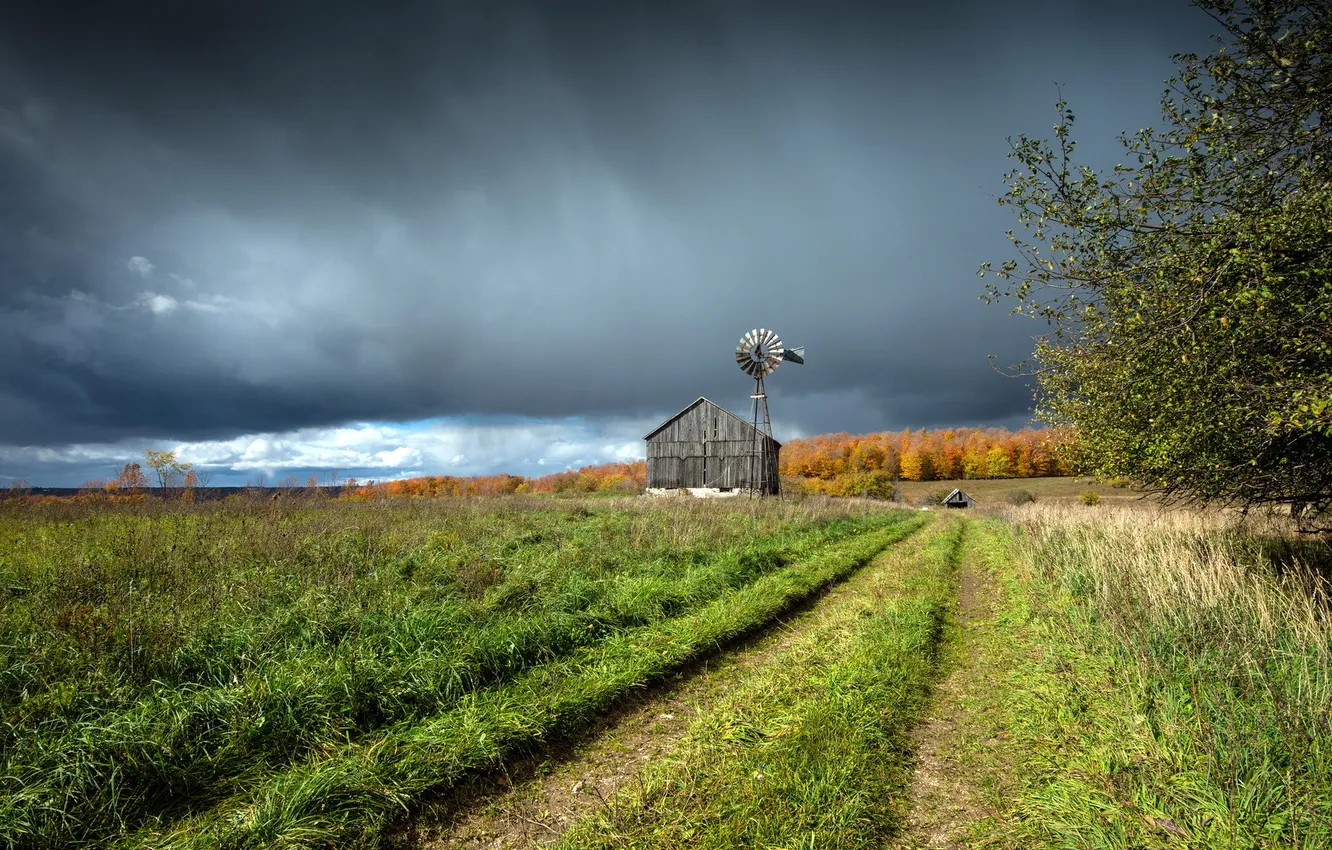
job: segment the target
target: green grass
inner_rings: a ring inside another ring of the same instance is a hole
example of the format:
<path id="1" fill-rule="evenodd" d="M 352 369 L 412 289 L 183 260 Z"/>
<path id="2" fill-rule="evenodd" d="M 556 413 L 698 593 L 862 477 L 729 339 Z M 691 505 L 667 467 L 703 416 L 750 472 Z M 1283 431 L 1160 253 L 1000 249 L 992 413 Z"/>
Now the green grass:
<path id="1" fill-rule="evenodd" d="M 654 506 L 635 501 L 554 504 L 550 499 L 493 501 L 256 506 L 20 507 L 0 516 L 0 705 L 6 717 L 0 733 L 0 842 L 8 846 L 250 846 L 373 843 L 379 829 L 421 795 L 581 721 L 626 692 L 751 627 L 854 568 L 918 525 L 920 518 L 857 506 L 783 502 Z"/>
<path id="2" fill-rule="evenodd" d="M 879 846 L 899 828 L 904 813 L 903 792 L 910 775 L 907 731 L 928 698 L 928 685 L 937 675 L 936 660 L 966 518 L 939 518 L 928 533 L 881 555 L 858 591 L 801 632 L 797 638 L 747 676 L 716 709 L 701 714 L 672 758 L 651 769 L 599 813 L 575 827 L 559 844 L 563 848 L 658 847 L 667 848 L 797 847 L 853 848 Z"/>
<path id="3" fill-rule="evenodd" d="M 990 563 L 1005 590 L 988 648 L 1000 673 L 991 707 L 1008 738 L 974 761 L 978 782 L 988 776 L 999 816 L 977 825 L 973 838 L 981 846 L 1087 848 L 1318 848 L 1332 846 L 1332 671 L 1326 588 L 1306 562 L 1317 546 L 1225 526 L 1217 518 L 1038 510 L 1017 511 L 1018 530 L 992 531 Z"/>
<path id="4" fill-rule="evenodd" d="M 1332 637 L 1327 584 L 1313 568 L 1327 546 L 1209 515 L 1037 503 L 1002 520 L 965 514 L 888 511 L 861 501 L 616 500 L 512 499 L 176 506 L 3 505 L 0 521 L 0 847 L 377 847 L 425 796 L 578 729 L 624 696 L 755 629 L 878 557 L 851 592 L 833 598 L 688 730 L 676 751 L 564 837 L 564 847 L 914 847 L 920 837 L 904 832 L 911 764 L 908 734 L 950 657 L 974 680 L 956 689 L 954 759 L 994 813 L 971 826 L 972 845 L 1014 848 L 1316 848 L 1332 846 Z M 992 616 L 955 633 L 947 616 L 959 567 L 986 571 L 997 591 Z"/>

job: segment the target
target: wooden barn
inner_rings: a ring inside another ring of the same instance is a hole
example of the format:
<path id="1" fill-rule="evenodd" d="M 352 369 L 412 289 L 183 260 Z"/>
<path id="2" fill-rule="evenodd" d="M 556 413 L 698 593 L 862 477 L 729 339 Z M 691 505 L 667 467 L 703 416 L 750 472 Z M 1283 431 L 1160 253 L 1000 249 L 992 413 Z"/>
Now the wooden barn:
<path id="1" fill-rule="evenodd" d="M 761 450 L 761 444 L 755 441 L 756 429 L 750 423 L 705 398 L 701 397 L 645 436 L 647 472 L 646 485 L 650 493 L 685 489 L 705 491 L 733 492 L 751 489 L 761 477 L 758 463 L 750 461 Z M 760 439 L 767 442 L 767 493 L 778 493 L 778 453 L 781 445 L 770 436 L 761 435 Z"/>
<path id="2" fill-rule="evenodd" d="M 975 499 L 959 489 L 955 489 L 943 500 L 942 504 L 950 508 L 968 508 L 976 504 Z"/>

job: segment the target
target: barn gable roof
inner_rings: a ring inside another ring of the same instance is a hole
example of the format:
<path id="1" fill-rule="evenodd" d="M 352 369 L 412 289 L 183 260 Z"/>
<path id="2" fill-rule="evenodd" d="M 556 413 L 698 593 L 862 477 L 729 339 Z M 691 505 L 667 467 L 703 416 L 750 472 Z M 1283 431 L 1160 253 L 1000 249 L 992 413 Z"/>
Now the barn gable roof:
<path id="1" fill-rule="evenodd" d="M 954 488 L 942 501 L 943 505 L 953 501 L 975 503 L 975 499 L 962 491 L 958 488 Z"/>
<path id="2" fill-rule="evenodd" d="M 700 397 L 675 414 L 668 418 L 642 438 L 649 440 L 671 423 L 682 416 L 700 405 L 705 404 L 718 411 L 730 417 L 747 428 L 753 430 L 753 425 L 735 414 L 704 397 Z M 781 444 L 769 436 L 773 443 L 780 449 Z"/>

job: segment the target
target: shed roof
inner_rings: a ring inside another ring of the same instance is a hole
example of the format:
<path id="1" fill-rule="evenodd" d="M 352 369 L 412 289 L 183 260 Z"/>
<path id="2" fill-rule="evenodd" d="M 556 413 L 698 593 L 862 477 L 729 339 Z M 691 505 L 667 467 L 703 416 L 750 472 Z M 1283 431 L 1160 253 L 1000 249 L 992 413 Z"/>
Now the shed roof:
<path id="1" fill-rule="evenodd" d="M 954 497 L 959 497 L 958 501 L 974 502 L 977 500 L 960 490 L 960 488 L 955 488 L 943 499 L 943 503 L 947 503 L 954 500 Z"/>
<path id="2" fill-rule="evenodd" d="M 646 435 L 643 439 L 649 440 L 669 424 L 701 404 L 706 404 L 720 412 L 725 414 L 748 428 L 753 429 L 754 425 L 704 397 L 700 397 L 675 414 L 669 417 Z M 781 444 L 769 435 L 769 439 L 780 448 Z"/>

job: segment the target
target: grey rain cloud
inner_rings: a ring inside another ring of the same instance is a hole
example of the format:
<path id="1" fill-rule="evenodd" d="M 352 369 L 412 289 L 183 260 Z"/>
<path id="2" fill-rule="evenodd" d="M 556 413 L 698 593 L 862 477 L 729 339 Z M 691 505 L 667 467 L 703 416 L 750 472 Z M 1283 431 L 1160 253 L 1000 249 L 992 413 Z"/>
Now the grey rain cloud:
<path id="1" fill-rule="evenodd" d="M 1050 127 L 1057 79 L 1080 113 L 1088 140 L 1151 123 L 1173 51 L 1207 49 L 1208 20 L 1182 2 L 1094 3 L 437 3 L 288 3 L 6 4 L 0 12 L 0 416 L 0 446 L 42 447 L 155 438 L 198 440 L 370 421 L 479 416 L 635 421 L 673 411 L 701 393 L 742 409 L 749 391 L 729 352 L 745 329 L 766 325 L 809 350 L 809 365 L 782 369 L 772 381 L 773 415 L 788 432 L 1022 422 L 1029 416 L 1029 387 L 995 374 L 985 356 L 1020 361 L 1040 328 L 978 303 L 977 263 L 1005 256 L 1007 214 L 997 208 L 1008 135 Z"/>

